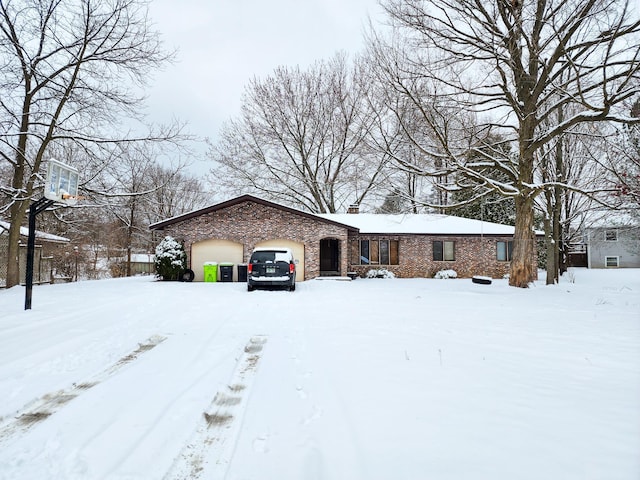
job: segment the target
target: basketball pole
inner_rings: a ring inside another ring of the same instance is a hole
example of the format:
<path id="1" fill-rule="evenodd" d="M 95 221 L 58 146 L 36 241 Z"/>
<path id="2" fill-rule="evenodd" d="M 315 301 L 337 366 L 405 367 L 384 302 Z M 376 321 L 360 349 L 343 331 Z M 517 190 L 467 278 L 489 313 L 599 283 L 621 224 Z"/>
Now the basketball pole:
<path id="1" fill-rule="evenodd" d="M 25 310 L 31 309 L 32 298 L 33 280 L 34 256 L 35 248 L 36 226 L 36 218 L 37 214 L 45 210 L 55 203 L 53 200 L 44 197 L 30 205 L 29 212 L 29 227 L 27 247 L 27 253 L 25 277 L 26 288 L 25 295 Z"/>

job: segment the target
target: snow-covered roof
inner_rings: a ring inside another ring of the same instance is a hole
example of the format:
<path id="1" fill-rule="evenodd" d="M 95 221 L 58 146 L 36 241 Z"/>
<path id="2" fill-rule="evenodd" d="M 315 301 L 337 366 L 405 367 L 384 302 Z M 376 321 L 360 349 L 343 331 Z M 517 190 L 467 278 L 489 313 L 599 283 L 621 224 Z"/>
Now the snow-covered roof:
<path id="1" fill-rule="evenodd" d="M 364 234 L 425 234 L 448 235 L 513 235 L 515 230 L 512 226 L 440 214 L 368 214 L 364 213 L 350 214 L 313 214 L 275 203 L 249 195 L 244 195 L 221 203 L 173 217 L 150 225 L 150 229 L 161 229 L 168 225 L 192 218 L 247 201 L 256 202 L 310 218 L 320 219 L 349 228 L 355 229 Z"/>
<path id="2" fill-rule="evenodd" d="M 360 233 L 369 234 L 440 234 L 462 235 L 466 234 L 479 235 L 483 234 L 492 235 L 514 235 L 514 227 L 512 226 L 465 218 L 438 214 L 373 214 L 360 213 L 356 214 L 318 214 L 317 216 L 359 229 Z"/>
<path id="3" fill-rule="evenodd" d="M 36 230 L 36 239 L 49 242 L 56 243 L 68 243 L 71 241 L 67 238 L 59 236 Z M 8 231 L 10 226 L 9 222 L 4 221 L 0 220 L 0 232 L 4 231 Z M 20 226 L 20 235 L 24 237 L 28 237 L 29 231 L 28 227 Z"/>

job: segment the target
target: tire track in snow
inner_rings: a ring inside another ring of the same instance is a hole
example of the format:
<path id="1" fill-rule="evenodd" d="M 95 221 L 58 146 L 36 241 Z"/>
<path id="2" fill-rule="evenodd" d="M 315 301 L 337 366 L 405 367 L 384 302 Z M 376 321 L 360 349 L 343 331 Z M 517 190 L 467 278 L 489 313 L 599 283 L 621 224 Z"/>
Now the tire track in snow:
<path id="1" fill-rule="evenodd" d="M 182 450 L 165 476 L 164 480 L 183 479 L 197 479 L 201 478 L 220 479 L 224 478 L 234 450 L 243 411 L 263 348 L 267 340 L 265 335 L 252 336 L 237 361 L 236 366 L 228 384 L 216 393 L 211 403 L 203 413 L 203 418 L 191 439 Z"/>
<path id="2" fill-rule="evenodd" d="M 0 425 L 0 444 L 18 434 L 23 434 L 42 421 L 48 418 L 81 394 L 116 374 L 121 369 L 166 340 L 165 336 L 154 335 L 141 344 L 134 350 L 120 359 L 102 372 L 86 381 L 72 384 L 69 388 L 46 394 L 26 405 L 11 418 Z"/>

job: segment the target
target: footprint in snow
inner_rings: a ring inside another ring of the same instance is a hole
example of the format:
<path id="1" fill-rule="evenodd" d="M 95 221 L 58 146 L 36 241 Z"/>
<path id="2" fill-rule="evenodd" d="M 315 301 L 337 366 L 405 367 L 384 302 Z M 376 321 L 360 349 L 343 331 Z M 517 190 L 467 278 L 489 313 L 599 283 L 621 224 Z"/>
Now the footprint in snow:
<path id="1" fill-rule="evenodd" d="M 269 449 L 268 448 L 268 437 L 267 435 L 263 435 L 254 439 L 252 444 L 254 452 L 259 453 L 268 453 Z"/>

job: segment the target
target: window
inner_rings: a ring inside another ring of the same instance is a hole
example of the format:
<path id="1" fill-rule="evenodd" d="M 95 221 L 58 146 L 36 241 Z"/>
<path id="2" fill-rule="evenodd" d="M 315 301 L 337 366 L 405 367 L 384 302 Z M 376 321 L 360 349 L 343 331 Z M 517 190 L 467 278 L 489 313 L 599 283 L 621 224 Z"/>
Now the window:
<path id="1" fill-rule="evenodd" d="M 618 234 L 617 230 L 605 230 L 605 235 L 604 233 L 605 241 L 617 241 L 618 239 Z"/>
<path id="2" fill-rule="evenodd" d="M 379 240 L 379 245 L 380 263 L 386 265 L 390 264 L 389 263 L 389 241 L 387 240 Z"/>
<path id="3" fill-rule="evenodd" d="M 497 261 L 511 261 L 512 259 L 513 245 L 513 241 L 497 241 Z"/>
<path id="4" fill-rule="evenodd" d="M 369 240 L 361 240 L 360 243 L 360 264 L 365 265 L 371 264 L 370 263 L 369 244 Z"/>
<path id="5" fill-rule="evenodd" d="M 360 240 L 360 265 L 399 265 L 399 240 L 393 240 L 381 239 L 379 240 Z"/>
<path id="6" fill-rule="evenodd" d="M 618 267 L 619 265 L 619 257 L 617 256 L 606 256 L 605 259 L 605 266 L 608 267 Z"/>
<path id="7" fill-rule="evenodd" d="M 455 261 L 455 242 L 451 241 L 433 241 L 433 261 Z"/>

